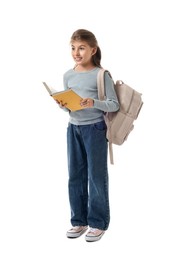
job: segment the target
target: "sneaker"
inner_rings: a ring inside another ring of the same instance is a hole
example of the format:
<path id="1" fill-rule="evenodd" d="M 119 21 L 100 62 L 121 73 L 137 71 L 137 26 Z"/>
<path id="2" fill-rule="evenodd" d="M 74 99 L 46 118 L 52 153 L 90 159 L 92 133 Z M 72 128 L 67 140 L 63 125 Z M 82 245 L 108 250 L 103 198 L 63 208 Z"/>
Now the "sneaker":
<path id="1" fill-rule="evenodd" d="M 68 238 L 77 238 L 79 237 L 87 230 L 88 226 L 75 226 L 73 227 L 69 230 L 68 230 L 66 234 Z"/>
<path id="2" fill-rule="evenodd" d="M 92 242 L 100 240 L 103 235 L 105 232 L 106 231 L 95 228 L 90 228 L 90 229 L 87 234 L 86 233 L 85 240 L 88 242 Z"/>

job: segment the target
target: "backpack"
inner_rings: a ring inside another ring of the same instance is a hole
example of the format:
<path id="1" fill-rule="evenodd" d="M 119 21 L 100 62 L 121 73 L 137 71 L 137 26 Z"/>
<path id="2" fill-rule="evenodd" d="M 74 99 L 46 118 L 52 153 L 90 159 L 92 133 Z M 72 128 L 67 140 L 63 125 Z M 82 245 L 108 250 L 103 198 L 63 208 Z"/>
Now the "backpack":
<path id="1" fill-rule="evenodd" d="M 143 104 L 142 98 L 142 94 L 138 92 L 120 80 L 118 80 L 114 83 L 114 87 L 119 103 L 120 107 L 118 111 L 114 112 L 110 112 L 104 113 L 104 119 L 106 123 L 107 127 L 107 131 L 106 135 L 109 145 L 110 163 L 114 165 L 112 144 L 118 145 L 122 145 L 127 139 L 134 127 L 134 120 L 136 120 Z M 99 100 L 105 100 L 104 77 L 105 70 L 111 75 L 108 71 L 104 69 L 100 69 L 98 73 L 97 78 L 98 94 Z"/>

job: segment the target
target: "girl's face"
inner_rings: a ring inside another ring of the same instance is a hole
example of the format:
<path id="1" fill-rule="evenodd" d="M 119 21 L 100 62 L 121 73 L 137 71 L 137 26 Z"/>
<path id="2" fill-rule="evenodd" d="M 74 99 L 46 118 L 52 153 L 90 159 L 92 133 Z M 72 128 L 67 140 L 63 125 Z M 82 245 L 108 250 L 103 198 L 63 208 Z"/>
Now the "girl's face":
<path id="1" fill-rule="evenodd" d="M 84 68 L 94 65 L 92 61 L 92 57 L 96 52 L 97 48 L 94 48 L 90 47 L 86 41 L 72 41 L 71 46 L 71 53 L 74 60 L 77 66 L 86 67 Z"/>

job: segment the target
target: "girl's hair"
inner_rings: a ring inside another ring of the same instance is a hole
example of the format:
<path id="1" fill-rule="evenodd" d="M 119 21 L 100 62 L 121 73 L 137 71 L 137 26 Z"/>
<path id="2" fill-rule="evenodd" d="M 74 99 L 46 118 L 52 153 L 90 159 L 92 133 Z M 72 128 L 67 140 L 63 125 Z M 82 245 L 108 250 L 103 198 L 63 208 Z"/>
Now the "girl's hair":
<path id="1" fill-rule="evenodd" d="M 87 42 L 89 46 L 93 48 L 96 47 L 97 47 L 97 49 L 96 53 L 92 56 L 92 60 L 95 66 L 100 67 L 101 67 L 101 51 L 96 38 L 94 34 L 91 32 L 87 30 L 83 29 L 78 29 L 72 34 L 71 38 L 71 42 L 74 41 L 83 41 Z"/>

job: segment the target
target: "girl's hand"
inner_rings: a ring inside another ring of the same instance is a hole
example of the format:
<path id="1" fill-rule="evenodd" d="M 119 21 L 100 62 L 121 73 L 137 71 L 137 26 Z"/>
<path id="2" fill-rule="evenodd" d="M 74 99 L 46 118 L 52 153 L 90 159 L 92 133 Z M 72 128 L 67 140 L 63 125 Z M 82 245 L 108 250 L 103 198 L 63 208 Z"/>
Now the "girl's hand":
<path id="1" fill-rule="evenodd" d="M 90 98 L 84 98 L 83 100 L 82 98 L 80 105 L 84 108 L 90 108 L 94 106 L 94 100 Z"/>
<path id="2" fill-rule="evenodd" d="M 63 107 L 61 108 L 66 107 L 67 103 L 63 103 L 62 101 L 55 100 L 58 105 L 60 105 L 60 107 Z"/>

